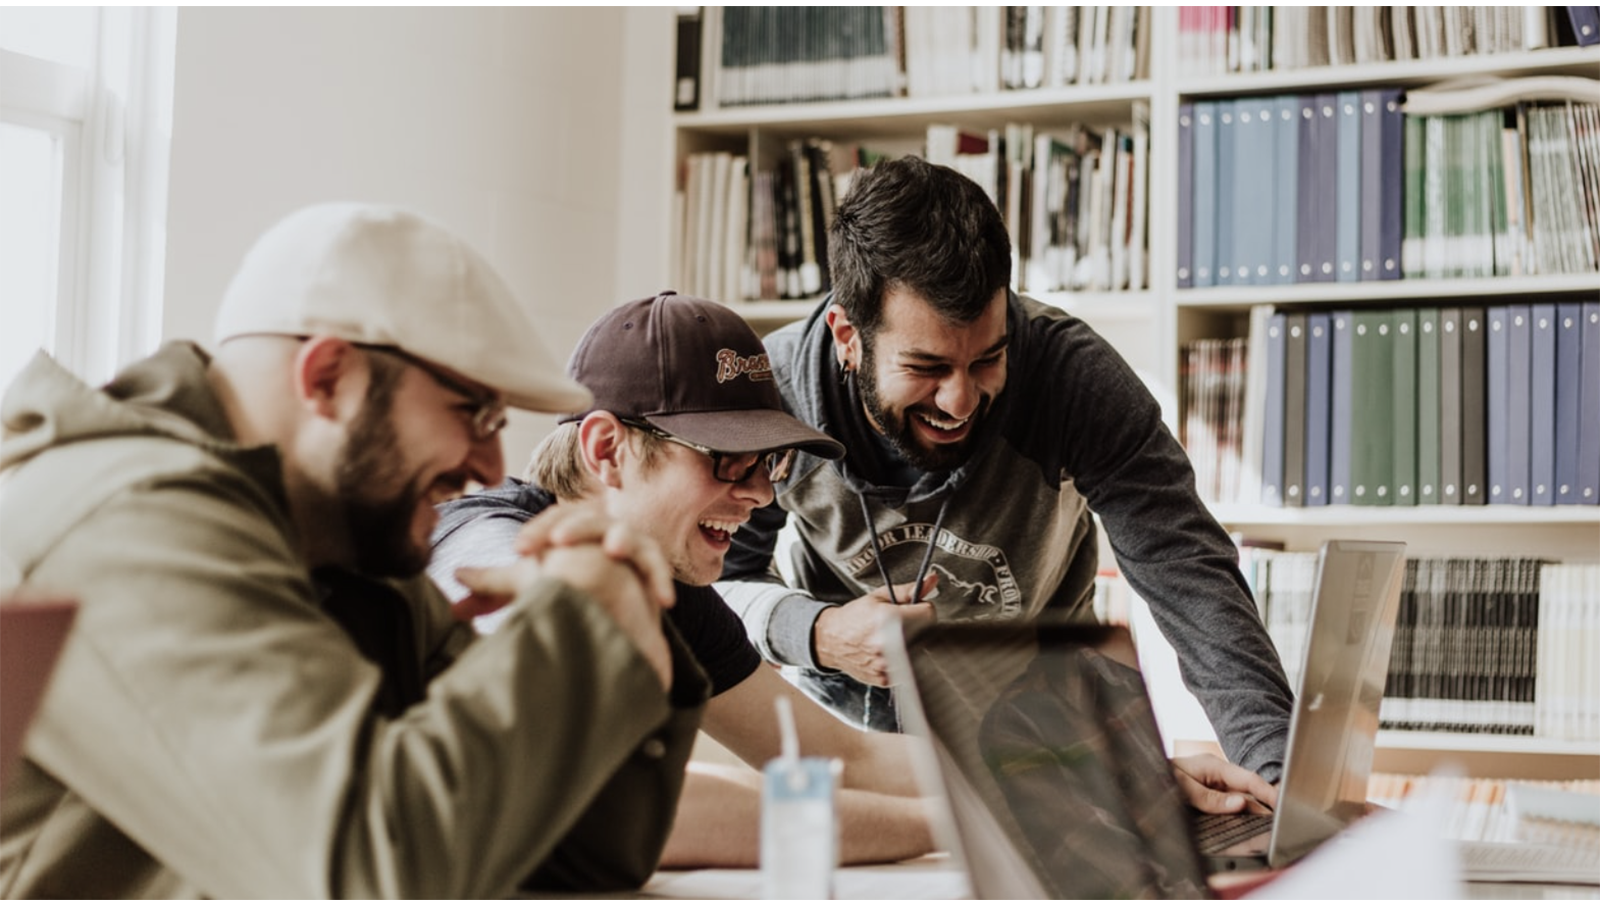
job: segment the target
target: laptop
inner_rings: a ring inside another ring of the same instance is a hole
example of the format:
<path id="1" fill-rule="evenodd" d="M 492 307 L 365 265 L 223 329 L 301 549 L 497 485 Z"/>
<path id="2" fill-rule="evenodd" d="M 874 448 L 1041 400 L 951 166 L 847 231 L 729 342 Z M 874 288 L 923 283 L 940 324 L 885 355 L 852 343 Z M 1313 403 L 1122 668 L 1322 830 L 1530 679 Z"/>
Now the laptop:
<path id="1" fill-rule="evenodd" d="M 21 756 L 26 732 L 40 704 L 78 609 L 74 600 L 16 596 L 0 601 L 0 789 Z"/>
<path id="2" fill-rule="evenodd" d="M 1362 814 L 1403 571 L 1404 545 L 1395 542 L 1331 541 L 1320 552 L 1303 681 L 1293 713 L 1278 810 L 1266 834 L 1202 855 L 1194 818 L 1173 777 L 1128 632 L 1122 627 L 1035 622 L 935 624 L 903 634 L 891 626 L 884 636 L 905 730 L 930 737 L 917 763 L 928 794 L 945 798 L 948 814 L 940 824 L 942 842 L 970 875 L 974 897 L 1206 896 L 1209 871 L 1285 865 L 1304 855 Z"/>

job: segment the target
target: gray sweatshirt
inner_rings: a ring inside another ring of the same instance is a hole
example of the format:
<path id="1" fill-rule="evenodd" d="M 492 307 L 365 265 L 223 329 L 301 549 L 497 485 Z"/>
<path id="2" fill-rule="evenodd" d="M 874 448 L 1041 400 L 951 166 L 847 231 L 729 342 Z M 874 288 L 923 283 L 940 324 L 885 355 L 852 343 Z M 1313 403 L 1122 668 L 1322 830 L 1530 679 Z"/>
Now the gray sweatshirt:
<path id="1" fill-rule="evenodd" d="M 830 297 L 807 319 L 766 337 L 775 376 L 791 413 L 846 444 L 847 456 L 833 463 L 803 455 L 771 504 L 737 534 L 718 589 L 743 619 L 751 640 L 769 661 L 802 667 L 802 687 L 847 717 L 874 728 L 896 727 L 890 694 L 818 666 L 811 629 L 823 608 L 855 599 L 884 584 L 877 555 L 895 584 L 913 580 L 933 539 L 930 567 L 941 578 L 934 603 L 940 621 L 1047 617 L 1053 620 L 1090 620 L 1098 557 L 1098 527 L 1103 526 L 1122 572 L 1177 652 L 1183 678 L 1205 709 L 1229 758 L 1271 780 L 1278 778 L 1287 738 L 1291 691 L 1237 563 L 1237 548 L 1197 496 L 1188 456 L 1161 420 L 1159 404 L 1120 355 L 1085 323 L 1058 309 L 1012 293 L 1009 300 L 1007 382 L 983 425 L 975 455 L 956 472 L 925 474 L 909 488 L 894 486 L 884 448 L 864 416 L 853 379 L 840 379 L 831 336 L 823 319 Z M 774 564 L 778 535 L 788 521 L 797 539 L 790 549 L 795 585 L 785 585 Z M 870 536 L 868 514 L 879 536 L 876 549 Z"/>

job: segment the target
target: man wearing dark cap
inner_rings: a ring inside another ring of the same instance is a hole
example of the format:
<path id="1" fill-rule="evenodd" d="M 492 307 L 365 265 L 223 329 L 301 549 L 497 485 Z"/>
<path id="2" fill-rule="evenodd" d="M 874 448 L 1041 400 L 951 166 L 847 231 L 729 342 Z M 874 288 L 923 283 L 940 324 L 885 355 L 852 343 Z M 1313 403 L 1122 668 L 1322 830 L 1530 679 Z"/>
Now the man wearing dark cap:
<path id="1" fill-rule="evenodd" d="M 790 697 L 804 753 L 843 759 L 841 860 L 849 864 L 916 857 L 934 848 L 901 735 L 872 734 L 851 728 L 808 699 L 762 662 L 745 637 L 741 623 L 709 585 L 720 573 L 732 536 L 792 470 L 798 452 L 837 459 L 840 445 L 784 412 L 761 341 L 744 320 L 722 304 L 666 293 L 618 306 L 591 326 L 573 354 L 568 374 L 595 395 L 588 413 L 566 419 L 536 452 L 527 476 L 443 505 L 430 571 L 462 609 L 479 610 L 496 602 L 481 589 L 474 595 L 454 578 L 458 566 L 503 566 L 515 560 L 519 529 L 559 508 L 595 503 L 616 520 L 633 524 L 661 545 L 676 577 L 677 601 L 668 615 L 709 675 L 713 692 L 701 727 L 756 768 L 780 753 L 774 700 Z M 697 766 L 690 770 L 663 866 L 755 866 L 759 861 L 760 786 L 748 771 Z M 496 613 L 479 620 L 480 629 L 494 630 Z"/>
<path id="2" fill-rule="evenodd" d="M 504 476 L 499 436 L 507 405 L 549 412 L 582 411 L 591 401 L 542 348 L 534 317 L 472 248 L 438 225 L 404 210 L 332 203 L 289 215 L 251 249 L 221 301 L 214 352 L 174 341 L 96 390 L 41 353 L 6 391 L 0 459 L 0 596 L 19 590 L 76 597 L 79 615 L 17 767 L 0 796 L 0 891 L 9 896 L 508 896 L 521 885 L 555 890 L 639 885 L 657 866 L 709 685 L 661 611 L 674 602 L 669 568 L 652 540 L 589 509 L 549 517 L 527 535 L 531 557 L 514 569 L 481 571 L 473 581 L 513 597 L 499 630 L 479 640 L 424 574 L 438 502 Z"/>

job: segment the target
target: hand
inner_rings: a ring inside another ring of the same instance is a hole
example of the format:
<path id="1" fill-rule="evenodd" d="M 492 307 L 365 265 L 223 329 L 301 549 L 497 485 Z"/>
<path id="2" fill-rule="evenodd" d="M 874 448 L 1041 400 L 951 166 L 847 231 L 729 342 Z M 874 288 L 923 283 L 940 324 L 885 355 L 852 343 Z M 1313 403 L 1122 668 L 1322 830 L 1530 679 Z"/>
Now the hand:
<path id="1" fill-rule="evenodd" d="M 1267 814 L 1277 805 L 1278 790 L 1257 774 L 1211 754 L 1199 754 L 1172 759 L 1177 780 L 1192 807 L 1207 813 L 1235 813 L 1245 811 L 1257 814 Z"/>
<path id="2" fill-rule="evenodd" d="M 823 611 L 815 621 L 814 634 L 818 662 L 823 666 L 841 671 L 868 685 L 889 686 L 888 667 L 882 651 L 881 625 L 889 616 L 898 616 L 905 624 L 928 624 L 935 619 L 935 610 L 929 602 L 893 604 L 888 588 L 882 587 L 847 603 Z M 909 599 L 914 593 L 915 583 L 894 585 L 896 598 Z M 937 581 L 937 573 L 925 576 L 922 586 L 922 597 L 928 597 Z"/>
<path id="3" fill-rule="evenodd" d="M 564 503 L 545 511 L 522 527 L 514 541 L 514 550 L 521 555 L 542 558 L 553 548 L 590 544 L 598 545 L 610 558 L 630 565 L 636 570 L 652 598 L 663 608 L 670 608 L 676 600 L 672 569 L 659 545 L 653 540 L 601 511 L 594 504 Z"/>

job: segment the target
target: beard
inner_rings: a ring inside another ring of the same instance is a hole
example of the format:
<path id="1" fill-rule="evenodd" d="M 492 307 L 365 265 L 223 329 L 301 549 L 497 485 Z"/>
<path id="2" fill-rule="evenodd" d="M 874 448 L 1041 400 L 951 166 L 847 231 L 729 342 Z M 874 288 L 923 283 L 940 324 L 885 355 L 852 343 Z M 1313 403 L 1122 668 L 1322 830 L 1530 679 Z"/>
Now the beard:
<path id="1" fill-rule="evenodd" d="M 910 419 L 917 410 L 890 406 L 882 398 L 877 385 L 875 359 L 870 342 L 863 342 L 862 361 L 856 372 L 856 378 L 863 405 L 870 418 L 879 425 L 890 444 L 902 458 L 917 468 L 927 472 L 946 473 L 957 469 L 971 458 L 977 446 L 980 431 L 992 403 L 992 397 L 984 395 L 972 417 L 972 427 L 967 437 L 957 443 L 941 445 L 925 445 L 918 441 Z M 927 412 L 932 418 L 946 418 L 935 409 Z"/>
<path id="2" fill-rule="evenodd" d="M 402 485 L 399 491 L 386 487 L 394 477 L 397 441 L 392 421 L 392 393 L 380 389 L 369 394 L 364 408 L 353 423 L 344 445 L 336 472 L 337 486 L 357 570 L 369 576 L 407 578 L 423 573 L 431 557 L 431 545 L 418 546 L 410 535 L 416 511 L 424 495 L 425 486 L 414 482 Z"/>

